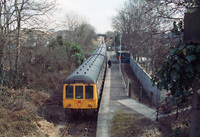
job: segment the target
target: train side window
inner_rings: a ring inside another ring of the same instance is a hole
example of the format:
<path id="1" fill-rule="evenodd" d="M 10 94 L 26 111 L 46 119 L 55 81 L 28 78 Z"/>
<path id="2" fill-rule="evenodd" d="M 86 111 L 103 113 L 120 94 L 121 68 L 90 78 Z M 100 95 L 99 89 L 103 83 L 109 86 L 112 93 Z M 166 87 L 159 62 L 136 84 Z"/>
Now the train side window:
<path id="1" fill-rule="evenodd" d="M 78 99 L 83 99 L 83 86 L 76 86 L 75 89 L 75 98 Z"/>
<path id="2" fill-rule="evenodd" d="M 73 86 L 66 86 L 66 98 L 69 99 L 73 99 Z"/>
<path id="3" fill-rule="evenodd" d="M 93 86 L 85 86 L 85 99 L 93 99 Z"/>

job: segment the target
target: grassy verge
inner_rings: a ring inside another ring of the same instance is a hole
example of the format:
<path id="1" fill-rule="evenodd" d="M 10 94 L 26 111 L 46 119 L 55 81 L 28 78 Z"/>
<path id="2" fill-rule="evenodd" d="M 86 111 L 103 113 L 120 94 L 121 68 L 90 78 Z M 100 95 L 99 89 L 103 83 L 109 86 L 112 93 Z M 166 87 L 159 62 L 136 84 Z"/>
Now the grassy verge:
<path id="1" fill-rule="evenodd" d="M 118 111 L 114 113 L 114 116 L 111 125 L 111 136 L 114 137 L 123 137 L 121 136 L 131 137 L 152 136 L 154 137 L 159 136 L 163 136 L 163 134 L 159 131 L 159 127 L 155 125 L 152 121 L 140 115 L 133 114 L 127 113 L 123 111 Z"/>

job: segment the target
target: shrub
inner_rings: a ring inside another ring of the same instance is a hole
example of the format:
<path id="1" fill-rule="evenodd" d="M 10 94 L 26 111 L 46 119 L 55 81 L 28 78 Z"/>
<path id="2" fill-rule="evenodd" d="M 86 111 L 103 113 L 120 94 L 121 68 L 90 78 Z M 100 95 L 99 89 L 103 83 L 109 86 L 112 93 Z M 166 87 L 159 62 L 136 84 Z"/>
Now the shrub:
<path id="1" fill-rule="evenodd" d="M 72 44 L 70 47 L 69 52 L 70 50 L 70 56 L 73 61 L 74 62 L 75 62 L 76 67 L 80 66 L 83 62 L 84 60 L 84 56 L 83 52 L 81 48 L 82 47 L 77 44 Z"/>

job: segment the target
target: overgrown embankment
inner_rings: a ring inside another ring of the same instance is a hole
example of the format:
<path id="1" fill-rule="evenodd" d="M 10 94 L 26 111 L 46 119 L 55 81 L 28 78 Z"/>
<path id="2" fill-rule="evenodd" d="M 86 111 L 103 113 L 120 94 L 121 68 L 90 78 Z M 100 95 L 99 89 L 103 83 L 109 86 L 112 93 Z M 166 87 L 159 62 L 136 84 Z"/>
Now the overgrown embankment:
<path id="1" fill-rule="evenodd" d="M 72 44 L 64 42 L 60 45 L 54 46 L 57 44 L 50 45 L 47 47 L 27 47 L 22 48 L 21 52 L 25 57 L 20 60 L 21 63 L 18 69 L 10 69 L 8 60 L 5 60 L 4 69 L 1 67 L 0 96 L 0 136 L 14 136 L 18 137 L 25 136 L 56 136 L 56 130 L 57 125 L 60 121 L 64 121 L 65 116 L 63 112 L 62 103 L 62 83 L 67 76 L 80 64 L 84 61 L 84 55 L 82 50 L 80 46 L 76 44 Z M 87 50 L 94 50 L 93 46 Z"/>
<path id="2" fill-rule="evenodd" d="M 29 133 L 33 133 L 37 136 L 38 136 L 42 135 L 38 132 L 36 132 L 40 129 L 40 125 L 39 123 L 45 119 L 37 115 L 38 108 L 42 106 L 50 97 L 49 94 L 41 91 L 27 90 L 29 89 L 19 90 L 13 90 L 6 88 L 0 88 L 0 136 L 25 136 L 31 134 Z M 52 126 L 53 128 L 53 123 Z"/>

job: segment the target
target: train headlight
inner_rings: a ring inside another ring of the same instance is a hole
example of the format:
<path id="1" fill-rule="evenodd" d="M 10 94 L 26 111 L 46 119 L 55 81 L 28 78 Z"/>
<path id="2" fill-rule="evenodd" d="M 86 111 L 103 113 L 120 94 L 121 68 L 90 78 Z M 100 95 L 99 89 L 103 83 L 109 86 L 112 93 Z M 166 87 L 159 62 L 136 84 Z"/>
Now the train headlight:
<path id="1" fill-rule="evenodd" d="M 71 107 L 71 106 L 70 102 L 67 107 Z"/>
<path id="2" fill-rule="evenodd" d="M 87 106 L 92 108 L 92 105 L 91 104 L 87 104 L 89 105 Z"/>

